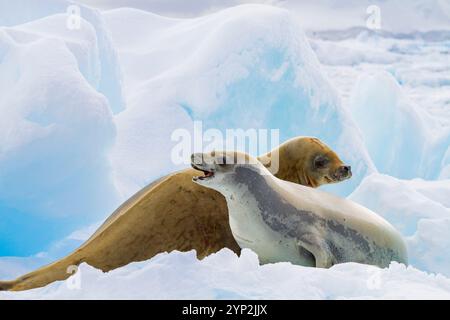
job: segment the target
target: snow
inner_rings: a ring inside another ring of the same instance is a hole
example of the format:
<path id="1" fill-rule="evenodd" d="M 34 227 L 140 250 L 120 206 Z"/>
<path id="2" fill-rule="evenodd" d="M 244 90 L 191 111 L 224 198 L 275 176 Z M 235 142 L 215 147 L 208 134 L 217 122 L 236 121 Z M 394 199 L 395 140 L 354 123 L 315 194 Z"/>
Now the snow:
<path id="1" fill-rule="evenodd" d="M 118 112 L 124 109 L 124 98 L 122 95 L 122 90 L 121 75 L 115 49 L 111 44 L 109 31 L 105 28 L 103 19 L 97 10 L 84 6 L 80 6 L 81 24 L 79 29 L 72 30 L 67 27 L 71 23 L 70 8 L 76 2 L 63 0 L 48 0 L 38 2 L 30 0 L 19 0 L 14 2 L 3 0 L 0 3 L 0 26 L 4 26 L 9 29 L 23 24 L 29 31 L 40 34 L 45 33 L 65 39 L 66 41 L 74 37 L 79 38 L 80 35 L 86 36 L 85 29 L 93 29 L 96 35 L 90 35 L 95 38 L 97 48 L 83 48 L 80 50 L 85 51 L 89 50 L 91 55 L 94 56 L 92 50 L 98 51 L 93 59 L 97 60 L 90 63 L 96 64 L 96 82 L 93 86 L 108 99 L 110 106 L 114 113 Z M 79 60 L 83 52 L 79 51 L 74 53 Z M 68 45 L 69 49 L 73 49 L 70 43 Z M 83 67 L 80 63 L 80 70 L 83 71 Z M 55 18 L 51 16 L 59 16 L 59 20 Z"/>
<path id="2" fill-rule="evenodd" d="M 338 265 L 328 270 L 308 268 L 282 263 L 259 266 L 255 253 L 245 250 L 239 259 L 227 249 L 198 262 L 193 252 L 164 254 L 105 273 L 83 264 L 79 273 L 66 282 L 58 282 L 41 289 L 18 293 L 0 293 L 0 299 L 141 298 L 235 298 L 239 299 L 278 298 L 341 299 L 450 298 L 450 105 L 449 4 L 444 1 L 345 1 L 321 0 L 315 3 L 299 1 L 270 1 L 274 6 L 257 5 L 229 6 L 246 1 L 203 2 L 188 7 L 176 1 L 141 3 L 154 12 L 118 7 L 132 3 L 116 0 L 109 3 L 115 10 L 101 11 L 81 5 L 80 29 L 67 29 L 67 8 L 73 2 L 57 0 L 11 2 L 0 0 L 0 195 L 0 256 L 0 279 L 10 279 L 63 256 L 87 239 L 105 217 L 125 199 L 156 178 L 183 167 L 170 161 L 171 152 L 176 142 L 170 138 L 174 130 L 183 128 L 192 133 L 194 121 L 201 120 L 205 129 L 250 128 L 280 128 L 281 142 L 296 135 L 314 135 L 326 142 L 352 167 L 353 179 L 323 189 L 351 199 L 380 214 L 399 230 L 407 242 L 410 261 L 409 268 L 395 263 L 385 269 L 355 264 Z M 381 7 L 381 30 L 366 29 L 366 8 L 370 3 Z M 81 290 L 75 288 L 77 275 L 81 275 Z"/>
<path id="3" fill-rule="evenodd" d="M 31 254 L 52 242 L 60 239 L 75 228 L 83 226 L 90 219 L 99 219 L 112 210 L 120 203 L 111 177 L 108 153 L 115 139 L 116 130 L 109 100 L 101 91 L 102 76 L 109 76 L 99 70 L 104 67 L 98 34 L 89 22 L 82 20 L 80 32 L 73 33 L 66 27 L 66 15 L 57 14 L 12 27 L 0 28 L 1 57 L 0 66 L 0 84 L 2 95 L 0 102 L 1 117 L 0 122 L 0 199 L 1 233 L 8 235 L 0 240 L 1 254 Z M 25 236 L 21 233 L 9 231 L 13 224 L 20 224 Z"/>
<path id="4" fill-rule="evenodd" d="M 450 180 L 426 181 L 421 179 L 403 180 L 386 175 L 374 174 L 365 178 L 358 188 L 351 194 L 349 198 L 365 206 L 381 215 L 390 222 L 400 231 L 407 241 L 409 260 L 410 264 L 421 269 L 450 276 L 450 256 L 447 249 L 450 244 L 450 204 Z"/>
<path id="5" fill-rule="evenodd" d="M 393 262 L 389 268 L 384 269 L 352 263 L 337 265 L 329 269 L 320 269 L 297 266 L 287 263 L 259 265 L 257 255 L 245 248 L 239 258 L 230 250 L 224 249 L 200 261 L 196 257 L 194 251 L 183 253 L 178 252 L 159 254 L 147 262 L 133 263 L 127 266 L 107 273 L 103 273 L 85 264 L 81 265 L 77 274 L 62 282 L 56 282 L 44 288 L 14 293 L 2 292 L 0 298 L 7 299 L 95 299 L 101 298 L 114 299 L 450 299 L 450 279 L 440 275 L 428 274 L 422 271 Z"/>

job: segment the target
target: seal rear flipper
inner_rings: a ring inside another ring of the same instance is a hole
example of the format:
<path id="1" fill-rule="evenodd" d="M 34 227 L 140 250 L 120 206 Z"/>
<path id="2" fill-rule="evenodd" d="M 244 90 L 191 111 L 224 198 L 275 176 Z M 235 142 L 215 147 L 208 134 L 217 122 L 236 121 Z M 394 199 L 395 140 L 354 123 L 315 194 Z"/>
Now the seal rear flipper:
<path id="1" fill-rule="evenodd" d="M 15 282 L 16 281 L 0 281 L 0 291 L 7 291 L 9 290 L 14 286 Z"/>
<path id="2" fill-rule="evenodd" d="M 74 265 L 78 265 L 80 263 L 73 263 L 73 259 L 64 258 L 49 265 L 45 266 L 11 281 L 0 281 L 0 291 L 20 291 L 38 288 L 43 287 L 53 282 L 58 281 L 65 280 L 71 276 L 73 269 L 68 268 Z"/>

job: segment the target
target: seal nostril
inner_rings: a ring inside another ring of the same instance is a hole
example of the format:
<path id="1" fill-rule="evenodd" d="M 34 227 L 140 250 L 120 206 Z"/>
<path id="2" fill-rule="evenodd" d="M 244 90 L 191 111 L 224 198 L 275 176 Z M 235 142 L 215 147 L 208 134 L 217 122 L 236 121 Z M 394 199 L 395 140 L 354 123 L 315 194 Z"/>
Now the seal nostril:
<path id="1" fill-rule="evenodd" d="M 351 172 L 351 167 L 349 166 L 342 166 L 339 168 L 339 172 L 342 177 L 348 177 Z"/>

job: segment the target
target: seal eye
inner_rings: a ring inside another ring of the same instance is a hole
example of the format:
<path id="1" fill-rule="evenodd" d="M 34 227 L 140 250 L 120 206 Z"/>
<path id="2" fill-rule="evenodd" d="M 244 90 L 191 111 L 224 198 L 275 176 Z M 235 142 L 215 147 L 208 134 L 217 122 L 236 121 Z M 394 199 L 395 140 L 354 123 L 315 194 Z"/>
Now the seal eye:
<path id="1" fill-rule="evenodd" d="M 323 156 L 319 155 L 314 160 L 314 168 L 319 169 L 321 169 L 325 168 L 328 164 L 329 163 L 329 159 Z"/>

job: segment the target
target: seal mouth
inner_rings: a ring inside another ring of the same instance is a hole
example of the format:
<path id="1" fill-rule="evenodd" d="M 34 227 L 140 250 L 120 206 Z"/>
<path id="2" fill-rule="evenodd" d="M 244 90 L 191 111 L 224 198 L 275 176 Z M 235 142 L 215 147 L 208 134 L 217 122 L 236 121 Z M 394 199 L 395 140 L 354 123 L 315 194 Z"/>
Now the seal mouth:
<path id="1" fill-rule="evenodd" d="M 332 179 L 328 178 L 329 177 L 325 177 L 326 181 L 329 183 L 337 182 L 341 182 L 347 180 L 351 178 L 351 174 L 347 176 L 335 175 L 334 175 Z"/>
<path id="2" fill-rule="evenodd" d="M 192 167 L 197 170 L 203 172 L 204 175 L 202 176 L 194 176 L 193 179 L 194 181 L 201 180 L 207 180 L 212 178 L 213 176 L 214 178 L 214 171 L 209 171 L 202 168 L 200 168 L 193 164 L 191 164 Z"/>
<path id="3" fill-rule="evenodd" d="M 332 180 L 335 182 L 341 182 L 351 178 L 352 176 L 352 174 L 350 166 L 342 166 L 333 174 L 332 175 L 332 179 L 325 177 L 328 182 L 328 179 Z"/>

